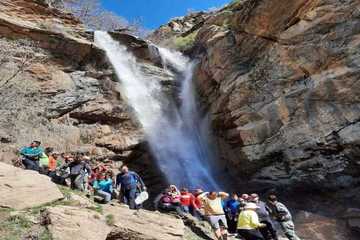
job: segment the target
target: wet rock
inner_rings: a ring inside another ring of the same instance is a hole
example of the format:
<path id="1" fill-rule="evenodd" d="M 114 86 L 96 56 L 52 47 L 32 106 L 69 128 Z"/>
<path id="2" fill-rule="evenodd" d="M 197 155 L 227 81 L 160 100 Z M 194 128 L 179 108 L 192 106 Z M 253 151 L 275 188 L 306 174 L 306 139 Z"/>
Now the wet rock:
<path id="1" fill-rule="evenodd" d="M 11 208 L 19 210 L 27 208 L 31 208 L 55 201 L 63 198 L 63 196 L 55 184 L 51 182 L 50 177 L 42 175 L 34 171 L 23 170 L 23 169 L 13 167 L 13 166 L 2 163 L 0 163 L 0 192 L 1 196 L 0 202 L 0 206 L 4 208 Z"/>

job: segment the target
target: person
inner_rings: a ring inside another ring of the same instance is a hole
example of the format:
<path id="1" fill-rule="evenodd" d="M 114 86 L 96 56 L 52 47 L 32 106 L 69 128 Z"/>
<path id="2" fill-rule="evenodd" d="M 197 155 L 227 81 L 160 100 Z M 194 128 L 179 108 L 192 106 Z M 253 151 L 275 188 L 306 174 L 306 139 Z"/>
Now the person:
<path id="1" fill-rule="evenodd" d="M 69 165 L 74 161 L 74 159 L 71 155 L 67 154 L 63 154 L 62 157 L 64 161 L 62 164 L 60 160 L 59 163 L 59 165 L 61 165 L 56 168 L 56 174 L 52 176 L 51 177 L 53 182 L 70 187 L 71 185 L 71 181 L 69 181 L 70 175 L 70 169 Z"/>
<path id="2" fill-rule="evenodd" d="M 232 193 L 230 199 L 226 201 L 225 205 L 224 207 L 227 219 L 229 229 L 228 227 L 229 234 L 230 233 L 236 233 L 237 227 L 237 222 L 239 211 L 240 205 L 239 198 L 237 194 L 238 193 Z"/>
<path id="3" fill-rule="evenodd" d="M 208 194 L 205 192 L 200 188 L 199 188 L 195 190 L 193 194 L 195 198 L 194 201 L 194 209 L 193 213 L 194 217 L 195 217 L 199 220 L 204 220 L 204 215 L 202 203 L 202 199 L 201 201 L 203 195 Z"/>
<path id="4" fill-rule="evenodd" d="M 194 216 L 196 215 L 195 212 L 198 211 L 197 205 L 195 202 L 195 196 L 186 188 L 182 188 L 180 192 L 180 201 L 182 209 L 185 213 L 190 213 Z"/>
<path id="5" fill-rule="evenodd" d="M 52 153 L 53 149 L 54 148 L 51 148 L 47 147 L 40 157 L 39 160 L 39 171 L 42 175 L 43 174 L 47 175 L 48 171 L 49 159 L 49 155 Z"/>
<path id="6" fill-rule="evenodd" d="M 269 210 L 265 202 L 261 201 L 258 194 L 254 193 L 253 192 L 250 196 L 251 202 L 255 203 L 258 207 L 256 210 L 256 212 L 258 215 L 260 223 L 262 223 L 266 225 L 267 226 L 259 229 L 262 235 L 265 240 L 276 240 L 278 239 L 276 231 L 269 213 Z"/>
<path id="7" fill-rule="evenodd" d="M 84 190 L 85 191 L 87 196 L 90 197 L 90 192 L 89 177 L 91 176 L 92 172 L 92 170 L 90 166 L 91 158 L 89 156 L 83 155 L 81 158 L 84 163 L 84 164 L 88 166 L 88 168 L 85 168 L 83 180 Z"/>
<path id="8" fill-rule="evenodd" d="M 77 189 L 83 192 L 87 190 L 86 187 L 86 179 L 85 179 L 87 174 L 91 174 L 91 169 L 88 163 L 86 163 L 83 159 L 78 156 L 77 158 L 68 165 L 70 169 L 70 174 L 71 186 L 73 189 Z"/>
<path id="9" fill-rule="evenodd" d="M 268 196 L 268 205 L 270 209 L 271 212 L 270 212 L 273 217 L 275 221 L 279 222 L 280 225 L 286 236 L 289 240 L 300 240 L 300 238 L 296 235 L 295 230 L 294 224 L 292 220 L 292 216 L 291 214 L 285 205 L 279 202 L 276 195 L 272 194 Z"/>
<path id="10" fill-rule="evenodd" d="M 48 158 L 49 159 L 48 162 L 48 175 L 51 177 L 55 175 L 56 175 L 56 169 L 59 163 L 58 158 L 59 154 L 56 152 L 54 152 L 50 154 Z"/>
<path id="11" fill-rule="evenodd" d="M 264 239 L 261 233 L 260 234 L 259 228 L 263 227 L 267 226 L 266 225 L 259 222 L 259 219 L 257 214 L 256 211 L 259 207 L 254 203 L 249 202 L 244 206 L 244 210 L 240 212 L 238 219 L 237 229 L 240 236 L 245 240 L 264 240 Z"/>
<path id="12" fill-rule="evenodd" d="M 143 181 L 139 175 L 136 172 L 130 171 L 126 165 L 125 165 L 121 167 L 121 172 L 117 175 L 116 180 L 116 188 L 120 190 L 118 191 L 122 194 L 124 203 L 129 205 L 130 209 L 137 209 L 141 206 L 137 206 L 135 202 L 136 194 L 137 196 L 138 189 L 140 189 L 140 191 L 145 191 L 146 187 Z"/>
<path id="13" fill-rule="evenodd" d="M 228 194 L 224 192 L 220 192 L 218 193 L 213 191 L 206 194 L 199 195 L 202 201 L 202 205 L 204 210 L 204 214 L 206 218 L 212 227 L 215 234 L 216 239 L 219 239 L 226 240 L 228 235 L 227 228 L 228 228 L 224 210 L 223 209 L 223 200 L 229 197 L 229 194 Z"/>
<path id="14" fill-rule="evenodd" d="M 42 148 L 40 147 L 41 143 L 40 141 L 34 141 L 27 147 L 23 147 L 20 151 L 20 153 L 22 157 L 22 162 L 26 169 L 30 170 L 39 171 L 39 160 L 43 153 L 44 152 Z"/>
<path id="15" fill-rule="evenodd" d="M 156 211 L 157 210 L 163 211 L 165 212 L 169 212 L 176 211 L 177 213 L 180 217 L 184 217 L 185 215 L 180 203 L 180 194 L 177 189 L 175 185 L 170 185 L 167 189 L 157 196 L 157 197 L 154 202 Z"/>
<path id="16" fill-rule="evenodd" d="M 112 179 L 109 174 L 102 173 L 99 177 L 99 179 L 96 179 L 93 183 L 94 195 L 97 196 L 101 197 L 103 199 L 104 203 L 106 203 L 110 202 L 112 197 L 113 191 L 113 183 Z"/>

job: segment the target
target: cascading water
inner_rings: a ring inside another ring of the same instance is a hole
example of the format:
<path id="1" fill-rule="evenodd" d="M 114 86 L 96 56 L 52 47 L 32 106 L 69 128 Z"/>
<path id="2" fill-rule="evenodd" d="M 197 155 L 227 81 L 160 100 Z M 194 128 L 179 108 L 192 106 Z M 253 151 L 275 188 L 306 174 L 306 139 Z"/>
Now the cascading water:
<path id="1" fill-rule="evenodd" d="M 192 81 L 194 64 L 190 60 L 179 53 L 160 48 L 158 50 L 164 66 L 173 69 L 177 73 L 181 80 L 180 107 L 175 104 L 164 104 L 176 101 L 169 99 L 162 91 L 160 83 L 143 72 L 132 53 L 128 52 L 125 47 L 113 40 L 109 34 L 104 32 L 95 32 L 95 42 L 106 51 L 107 55 L 115 70 L 117 75 L 121 82 L 121 92 L 135 112 L 137 117 L 143 128 L 152 151 L 162 172 L 164 173 L 168 181 L 179 186 L 184 186 L 192 188 L 196 188 L 201 187 L 209 189 L 219 189 L 211 171 L 212 155 L 209 150 L 206 137 L 205 138 L 201 127 L 204 122 L 200 118 L 197 109 L 195 96 Z"/>

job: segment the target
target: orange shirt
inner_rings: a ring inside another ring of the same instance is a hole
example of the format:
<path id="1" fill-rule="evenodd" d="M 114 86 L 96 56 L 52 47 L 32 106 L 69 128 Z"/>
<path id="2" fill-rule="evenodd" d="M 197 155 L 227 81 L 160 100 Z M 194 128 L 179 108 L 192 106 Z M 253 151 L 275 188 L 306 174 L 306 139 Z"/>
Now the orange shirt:
<path id="1" fill-rule="evenodd" d="M 57 166 L 57 163 L 56 158 L 55 160 L 53 156 L 49 156 L 49 160 L 48 167 L 49 171 L 55 171 Z"/>

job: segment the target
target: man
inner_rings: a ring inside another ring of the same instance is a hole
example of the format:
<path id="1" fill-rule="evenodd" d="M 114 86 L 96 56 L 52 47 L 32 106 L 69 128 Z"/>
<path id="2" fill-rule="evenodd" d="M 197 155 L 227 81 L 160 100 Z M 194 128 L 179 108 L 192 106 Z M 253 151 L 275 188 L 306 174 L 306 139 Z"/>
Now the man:
<path id="1" fill-rule="evenodd" d="M 237 193 L 232 193 L 231 197 L 230 199 L 226 201 L 224 208 L 225 210 L 229 228 L 228 229 L 230 233 L 236 233 L 236 228 L 237 218 L 239 213 L 240 205 L 239 199 Z"/>
<path id="2" fill-rule="evenodd" d="M 216 193 L 218 192 L 210 192 L 207 194 L 200 195 L 201 198 L 205 216 L 209 222 L 213 229 L 217 240 L 226 240 L 228 235 L 227 228 L 228 228 L 224 210 L 223 211 L 223 206 L 222 201 L 230 196 L 229 195 L 228 193 L 222 192 Z"/>
<path id="3" fill-rule="evenodd" d="M 259 222 L 259 219 L 257 214 L 256 211 L 259 207 L 254 203 L 249 202 L 244 206 L 244 210 L 240 212 L 238 220 L 238 224 L 237 226 L 238 232 L 241 237 L 246 240 L 264 240 L 259 230 L 259 228 L 265 227 L 266 225 Z"/>
<path id="4" fill-rule="evenodd" d="M 180 201 L 182 210 L 186 213 L 193 213 L 196 209 L 195 198 L 193 194 L 189 192 L 187 188 L 182 188 L 180 192 Z"/>
<path id="5" fill-rule="evenodd" d="M 87 190 L 86 187 L 86 180 L 85 178 L 87 174 L 91 174 L 91 168 L 88 163 L 87 163 L 82 159 L 84 158 L 76 157 L 74 161 L 73 161 L 68 165 L 70 169 L 70 172 L 71 186 L 73 189 L 77 189 L 83 192 Z"/>
<path id="6" fill-rule="evenodd" d="M 278 203 L 277 196 L 272 194 L 273 195 L 269 195 L 268 200 L 269 205 L 271 213 L 273 217 L 280 225 L 286 236 L 289 240 L 300 240 L 300 238 L 296 235 L 294 225 L 291 214 L 284 204 L 283 204 L 279 202 Z"/>
<path id="7" fill-rule="evenodd" d="M 258 215 L 260 223 L 262 223 L 266 225 L 267 226 L 259 229 L 265 240 L 276 240 L 278 239 L 276 231 L 273 225 L 273 223 L 269 213 L 269 210 L 266 205 L 263 201 L 260 201 L 258 194 L 254 193 L 250 195 L 251 202 L 255 203 L 258 207 L 256 210 L 256 212 Z"/>
<path id="8" fill-rule="evenodd" d="M 39 160 L 41 156 L 42 156 L 44 152 L 42 148 L 40 147 L 41 143 L 42 142 L 37 141 L 33 141 L 28 147 L 23 147 L 20 151 L 21 156 L 22 154 L 22 162 L 26 169 L 30 170 L 39 171 Z"/>
<path id="9" fill-rule="evenodd" d="M 138 189 L 139 187 L 141 192 L 142 191 L 146 191 L 146 188 L 144 183 L 140 176 L 136 173 L 132 171 L 129 171 L 128 167 L 125 165 L 121 167 L 121 172 L 117 175 L 116 180 L 116 186 L 120 193 L 122 193 L 124 202 L 125 203 L 129 205 L 130 209 L 136 209 L 140 207 L 136 205 L 135 200 Z"/>
<path id="10" fill-rule="evenodd" d="M 74 158 L 71 156 L 67 154 L 63 154 L 62 157 L 64 160 L 64 162 L 59 161 L 59 166 L 56 167 L 55 174 L 53 174 L 52 179 L 52 181 L 58 184 L 64 185 L 70 187 L 71 183 L 71 181 L 69 181 L 70 173 L 70 169 L 69 165 L 74 161 Z"/>

